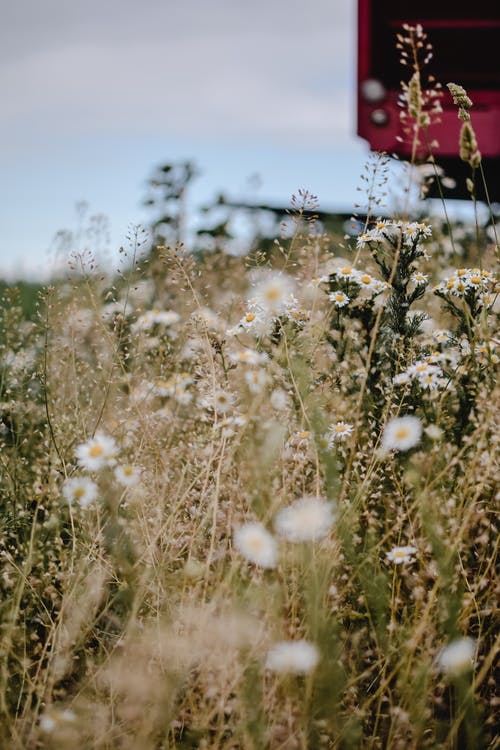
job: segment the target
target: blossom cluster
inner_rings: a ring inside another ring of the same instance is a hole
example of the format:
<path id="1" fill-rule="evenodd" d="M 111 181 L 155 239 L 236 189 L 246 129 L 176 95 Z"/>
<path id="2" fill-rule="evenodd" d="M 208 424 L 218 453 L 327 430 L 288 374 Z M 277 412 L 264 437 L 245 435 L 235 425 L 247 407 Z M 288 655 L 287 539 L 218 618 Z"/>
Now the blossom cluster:
<path id="1" fill-rule="evenodd" d="M 430 237 L 432 233 L 431 226 L 421 222 L 392 221 L 379 219 L 373 227 L 362 233 L 358 236 L 357 243 L 358 250 L 373 242 L 380 242 L 386 240 L 395 243 L 401 242 L 403 246 L 409 247 L 413 246 L 421 240 Z"/>
<path id="2" fill-rule="evenodd" d="M 270 331 L 275 323 L 281 319 L 290 320 L 300 324 L 307 319 L 307 311 L 301 307 L 294 293 L 294 280 L 288 274 L 270 271 L 261 273 L 256 283 L 253 296 L 248 300 L 247 310 L 236 326 L 227 330 L 227 334 L 233 336 L 245 332 L 249 332 L 259 337 Z"/>
<path id="3" fill-rule="evenodd" d="M 282 539 L 292 542 L 313 542 L 321 540 L 329 533 L 334 521 L 334 507 L 332 503 L 315 496 L 305 496 L 295 501 L 290 505 L 278 511 L 274 519 L 274 529 Z M 234 543 L 236 548 L 245 559 L 264 568 L 274 568 L 277 563 L 277 542 L 261 523 L 255 522 L 249 522 L 238 527 L 234 533 Z"/>
<path id="4" fill-rule="evenodd" d="M 138 468 L 128 463 L 119 464 L 117 460 L 119 450 L 114 438 L 102 432 L 97 432 L 95 436 L 77 446 L 75 453 L 79 467 L 85 471 L 96 473 L 108 468 L 113 469 L 115 479 L 121 486 L 126 488 L 135 486 L 140 481 L 140 472 Z M 63 486 L 63 496 L 69 504 L 76 502 L 83 508 L 89 507 L 99 496 L 99 489 L 97 483 L 89 477 L 84 475 L 70 477 L 66 479 Z"/>
<path id="5" fill-rule="evenodd" d="M 147 311 L 138 317 L 136 321 L 132 326 L 133 331 L 151 331 L 155 325 L 160 325 L 166 327 L 172 326 L 180 321 L 181 317 L 176 311 L 170 310 L 163 310 L 153 309 Z"/>
<path id="6" fill-rule="evenodd" d="M 433 356 L 416 361 L 403 371 L 394 377 L 393 381 L 395 385 L 405 385 L 415 381 L 423 390 L 435 391 L 440 388 L 444 388 L 447 383 L 442 368 L 433 361 Z"/>
<path id="7" fill-rule="evenodd" d="M 444 295 L 451 295 L 457 297 L 463 297 L 472 293 L 478 296 L 479 304 L 489 308 L 494 303 L 494 294 L 497 293 L 495 278 L 491 272 L 477 268 L 460 268 L 451 276 L 442 280 L 439 285 L 435 288 L 435 291 Z"/>

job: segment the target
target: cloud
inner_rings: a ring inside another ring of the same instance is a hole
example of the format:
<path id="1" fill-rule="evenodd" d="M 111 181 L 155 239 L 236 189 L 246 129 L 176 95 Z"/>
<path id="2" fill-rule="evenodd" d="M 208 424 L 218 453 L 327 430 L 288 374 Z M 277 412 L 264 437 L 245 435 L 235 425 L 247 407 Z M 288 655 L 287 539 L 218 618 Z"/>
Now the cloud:
<path id="1" fill-rule="evenodd" d="M 217 0 L 187 0 L 183 2 L 127 2 L 87 0 L 85 4 L 48 0 L 43 2 L 11 3 L 3 28 L 10 31 L 0 59 L 0 90 L 4 104 L 2 131 L 12 137 L 25 122 L 35 121 L 38 129 L 57 134 L 160 134 L 217 139 L 234 138 L 266 139 L 312 147 L 347 141 L 350 128 L 350 85 L 353 63 L 350 3 L 346 0 L 336 3 L 316 0 L 306 3 L 256 0 L 251 4 Z"/>

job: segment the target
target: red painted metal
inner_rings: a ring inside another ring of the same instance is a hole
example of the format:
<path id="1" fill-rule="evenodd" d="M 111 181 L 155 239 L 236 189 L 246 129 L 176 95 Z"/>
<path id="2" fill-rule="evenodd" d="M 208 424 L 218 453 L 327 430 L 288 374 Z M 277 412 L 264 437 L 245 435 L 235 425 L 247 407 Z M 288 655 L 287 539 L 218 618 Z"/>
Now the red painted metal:
<path id="1" fill-rule="evenodd" d="M 441 122 L 430 125 L 428 132 L 429 141 L 437 141 L 439 145 L 432 150 L 438 161 L 442 157 L 449 165 L 454 158 L 458 161 L 458 143 L 461 124 L 457 117 L 457 110 L 445 85 L 450 81 L 464 86 L 473 102 L 472 122 L 483 158 L 487 160 L 500 160 L 500 0 L 453 0 L 358 0 L 358 134 L 368 142 L 372 150 L 385 151 L 407 160 L 411 154 L 411 143 L 403 130 L 398 103 L 401 82 L 411 74 L 411 70 L 400 65 L 398 52 L 395 47 L 397 33 L 401 33 L 403 24 L 421 24 L 434 48 L 434 56 L 428 68 L 443 85 Z M 379 80 L 387 92 L 381 101 L 373 102 L 366 101 L 361 92 L 363 82 L 372 79 Z M 376 124 L 371 120 L 374 110 L 383 110 L 387 116 L 387 124 Z M 423 148 L 420 157 L 425 160 L 426 154 Z"/>

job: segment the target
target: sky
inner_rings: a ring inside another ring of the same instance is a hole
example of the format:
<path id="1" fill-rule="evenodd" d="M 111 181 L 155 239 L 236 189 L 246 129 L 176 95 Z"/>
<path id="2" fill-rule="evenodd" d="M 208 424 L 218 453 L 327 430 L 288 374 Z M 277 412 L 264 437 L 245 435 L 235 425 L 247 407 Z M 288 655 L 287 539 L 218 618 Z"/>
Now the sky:
<path id="1" fill-rule="evenodd" d="M 3 5 L 0 29 L 0 93 L 2 104 L 0 127 L 0 276 L 46 278 L 54 269 L 54 237 L 59 230 L 77 231 L 79 201 L 88 203 L 87 217 L 104 214 L 109 222 L 109 255 L 112 262 L 131 225 L 151 219 L 141 204 L 146 192 L 146 182 L 156 165 L 188 159 L 195 161 L 201 173 L 189 197 L 193 209 L 223 191 L 233 199 L 288 205 L 291 195 L 302 187 L 318 195 L 322 208 L 350 211 L 355 203 L 359 176 L 368 157 L 368 146 L 355 135 L 355 0 L 144 0 L 18 0 Z"/>

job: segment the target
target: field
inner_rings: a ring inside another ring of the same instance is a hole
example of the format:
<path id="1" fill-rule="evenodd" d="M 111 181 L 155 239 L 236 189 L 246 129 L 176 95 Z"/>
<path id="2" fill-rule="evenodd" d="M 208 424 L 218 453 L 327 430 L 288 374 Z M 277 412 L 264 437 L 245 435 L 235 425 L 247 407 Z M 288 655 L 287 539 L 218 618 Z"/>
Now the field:
<path id="1" fill-rule="evenodd" d="M 182 246 L 149 248 L 142 229 L 133 233 L 119 274 L 102 274 L 87 251 L 73 254 L 69 279 L 42 291 L 35 320 L 27 321 L 12 291 L 3 307 L 1 343 L 1 576 L 0 745 L 10 749 L 97 750 L 375 748 L 497 748 L 495 674 L 499 648 L 496 577 L 499 437 L 497 240 L 493 227 L 461 226 L 404 213 L 383 219 L 374 191 L 384 192 L 384 158 L 374 157 L 367 168 L 366 224 L 358 237 L 328 237 L 314 219 L 315 197 L 302 190 L 293 197 L 289 220 L 271 252 L 235 257 L 219 248 L 199 259 Z M 468 153 L 473 177 L 480 180 L 477 146 Z"/>

